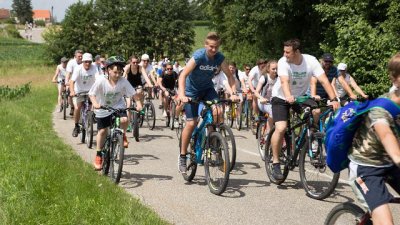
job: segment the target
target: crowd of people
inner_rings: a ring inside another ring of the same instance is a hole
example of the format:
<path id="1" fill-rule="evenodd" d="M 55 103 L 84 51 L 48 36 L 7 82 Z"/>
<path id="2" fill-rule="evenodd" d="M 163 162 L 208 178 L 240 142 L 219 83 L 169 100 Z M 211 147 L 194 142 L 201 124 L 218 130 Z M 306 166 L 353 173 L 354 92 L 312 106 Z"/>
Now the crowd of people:
<path id="1" fill-rule="evenodd" d="M 105 137 L 105 129 L 110 126 L 108 117 L 110 113 L 101 109 L 101 106 L 110 106 L 114 108 L 125 108 L 134 102 L 139 112 L 143 107 L 144 91 L 148 88 L 158 88 L 162 97 L 163 116 L 166 116 L 167 98 L 173 89 L 177 90 L 177 104 L 185 112 L 186 124 L 182 132 L 181 145 L 178 167 L 180 173 L 185 173 L 187 169 L 186 160 L 186 153 L 191 135 L 198 122 L 198 104 L 189 99 L 206 100 L 219 99 L 218 90 L 223 89 L 227 97 L 241 105 L 243 101 L 243 93 L 252 100 L 253 116 L 256 121 L 259 114 L 269 113 L 268 127 L 276 126 L 271 139 L 273 154 L 273 177 L 278 180 L 283 178 L 280 167 L 279 154 L 285 132 L 288 125 L 289 111 L 298 96 L 310 95 L 313 102 L 326 98 L 335 111 L 349 101 L 358 100 L 358 95 L 367 100 L 368 95 L 360 88 L 347 69 L 350 62 L 341 62 L 335 67 L 333 54 L 325 53 L 318 59 L 314 56 L 302 53 L 301 42 L 297 39 L 287 40 L 283 46 L 283 56 L 279 59 L 258 59 L 254 68 L 249 64 L 242 64 L 243 71 L 239 70 L 236 63 L 228 60 L 219 50 L 221 40 L 217 33 L 211 31 L 205 39 L 204 48 L 197 49 L 182 68 L 177 61 L 171 62 L 165 57 L 157 64 L 154 59 L 151 64 L 149 54 L 144 54 L 140 57 L 132 55 L 127 62 L 123 58 L 96 56 L 77 50 L 73 59 L 62 58 L 53 78 L 53 82 L 58 83 L 58 103 L 61 110 L 61 93 L 64 88 L 69 87 L 75 126 L 72 135 L 76 137 L 79 131 L 78 123 L 83 99 L 79 93 L 88 93 L 93 105 L 98 127 L 95 167 L 96 171 L 101 169 L 100 151 Z M 370 209 L 375 224 L 390 224 L 391 217 L 388 203 L 393 197 L 381 183 L 388 174 L 393 177 L 392 187 L 400 194 L 400 155 L 399 134 L 394 125 L 396 118 L 391 118 L 385 109 L 371 110 L 365 118 L 365 122 L 354 141 L 362 141 L 363 145 L 354 145 L 350 152 L 350 177 L 357 195 Z M 389 73 L 393 86 L 386 96 L 400 106 L 400 54 L 396 54 L 389 62 Z M 127 132 L 130 117 L 129 113 L 122 115 L 121 127 Z M 221 107 L 213 107 L 214 121 L 221 121 Z M 128 148 L 128 141 L 124 135 L 124 146 Z"/>

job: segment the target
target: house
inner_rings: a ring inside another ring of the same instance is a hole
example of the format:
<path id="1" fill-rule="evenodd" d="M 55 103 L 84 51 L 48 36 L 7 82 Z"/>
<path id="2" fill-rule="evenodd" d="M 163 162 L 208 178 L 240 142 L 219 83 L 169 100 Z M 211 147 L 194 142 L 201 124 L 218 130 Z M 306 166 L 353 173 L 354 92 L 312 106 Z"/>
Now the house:
<path id="1" fill-rule="evenodd" d="M 10 17 L 10 10 L 4 8 L 0 8 L 0 19 L 9 19 Z"/>
<path id="2" fill-rule="evenodd" d="M 46 22 L 44 23 L 50 23 L 51 21 L 51 15 L 50 10 L 33 10 L 33 20 L 35 21 L 42 20 Z"/>

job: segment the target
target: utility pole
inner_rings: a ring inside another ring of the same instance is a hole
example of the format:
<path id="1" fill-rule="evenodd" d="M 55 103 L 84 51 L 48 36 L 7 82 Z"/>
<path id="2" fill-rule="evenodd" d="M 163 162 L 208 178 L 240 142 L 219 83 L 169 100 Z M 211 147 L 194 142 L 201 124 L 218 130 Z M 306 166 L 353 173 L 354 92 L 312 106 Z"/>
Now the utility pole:
<path id="1" fill-rule="evenodd" d="M 53 25 L 54 21 L 53 10 L 53 6 L 51 6 L 51 22 Z"/>

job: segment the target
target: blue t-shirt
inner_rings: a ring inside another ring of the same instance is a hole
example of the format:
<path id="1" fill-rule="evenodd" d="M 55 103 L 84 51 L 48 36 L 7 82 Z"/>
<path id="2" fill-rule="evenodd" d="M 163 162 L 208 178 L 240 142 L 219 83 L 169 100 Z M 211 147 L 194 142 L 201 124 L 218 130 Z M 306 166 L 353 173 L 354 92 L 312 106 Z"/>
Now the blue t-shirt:
<path id="1" fill-rule="evenodd" d="M 192 57 L 194 58 L 196 65 L 194 69 L 189 75 L 186 80 L 186 87 L 185 92 L 186 96 L 191 97 L 197 97 L 201 92 L 214 87 L 212 79 L 217 68 L 221 65 L 225 58 L 223 54 L 219 52 L 215 55 L 213 59 L 208 58 L 205 47 L 195 51 Z"/>
<path id="2" fill-rule="evenodd" d="M 336 67 L 335 66 L 331 66 L 327 74 L 326 75 L 330 83 L 331 83 L 334 77 L 335 79 L 338 75 L 338 71 Z M 322 98 L 327 98 L 329 97 L 322 85 L 318 82 L 316 88 L 316 94 L 320 96 Z"/>

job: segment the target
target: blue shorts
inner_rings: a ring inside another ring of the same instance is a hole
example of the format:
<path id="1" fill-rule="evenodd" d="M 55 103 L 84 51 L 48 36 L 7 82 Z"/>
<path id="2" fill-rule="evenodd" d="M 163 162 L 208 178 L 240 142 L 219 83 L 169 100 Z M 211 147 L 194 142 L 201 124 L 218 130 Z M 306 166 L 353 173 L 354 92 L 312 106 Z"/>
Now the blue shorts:
<path id="1" fill-rule="evenodd" d="M 214 100 L 218 99 L 218 96 L 214 88 L 212 87 L 203 91 L 197 95 L 187 96 L 189 97 L 198 100 L 206 100 L 204 101 L 210 100 Z M 186 119 L 191 120 L 198 117 L 199 113 L 198 108 L 199 110 L 199 104 L 195 103 L 187 103 L 189 104 L 185 104 L 185 108 L 184 108 L 186 116 Z"/>
<path id="2" fill-rule="evenodd" d="M 364 206 L 368 207 L 371 212 L 376 208 L 382 205 L 389 203 L 394 197 L 389 191 L 385 184 L 386 183 L 390 185 L 399 195 L 400 193 L 400 168 L 394 165 L 390 167 L 377 167 L 365 166 L 359 165 L 353 162 L 350 162 L 349 169 L 349 180 L 352 187 L 357 197 Z"/>

